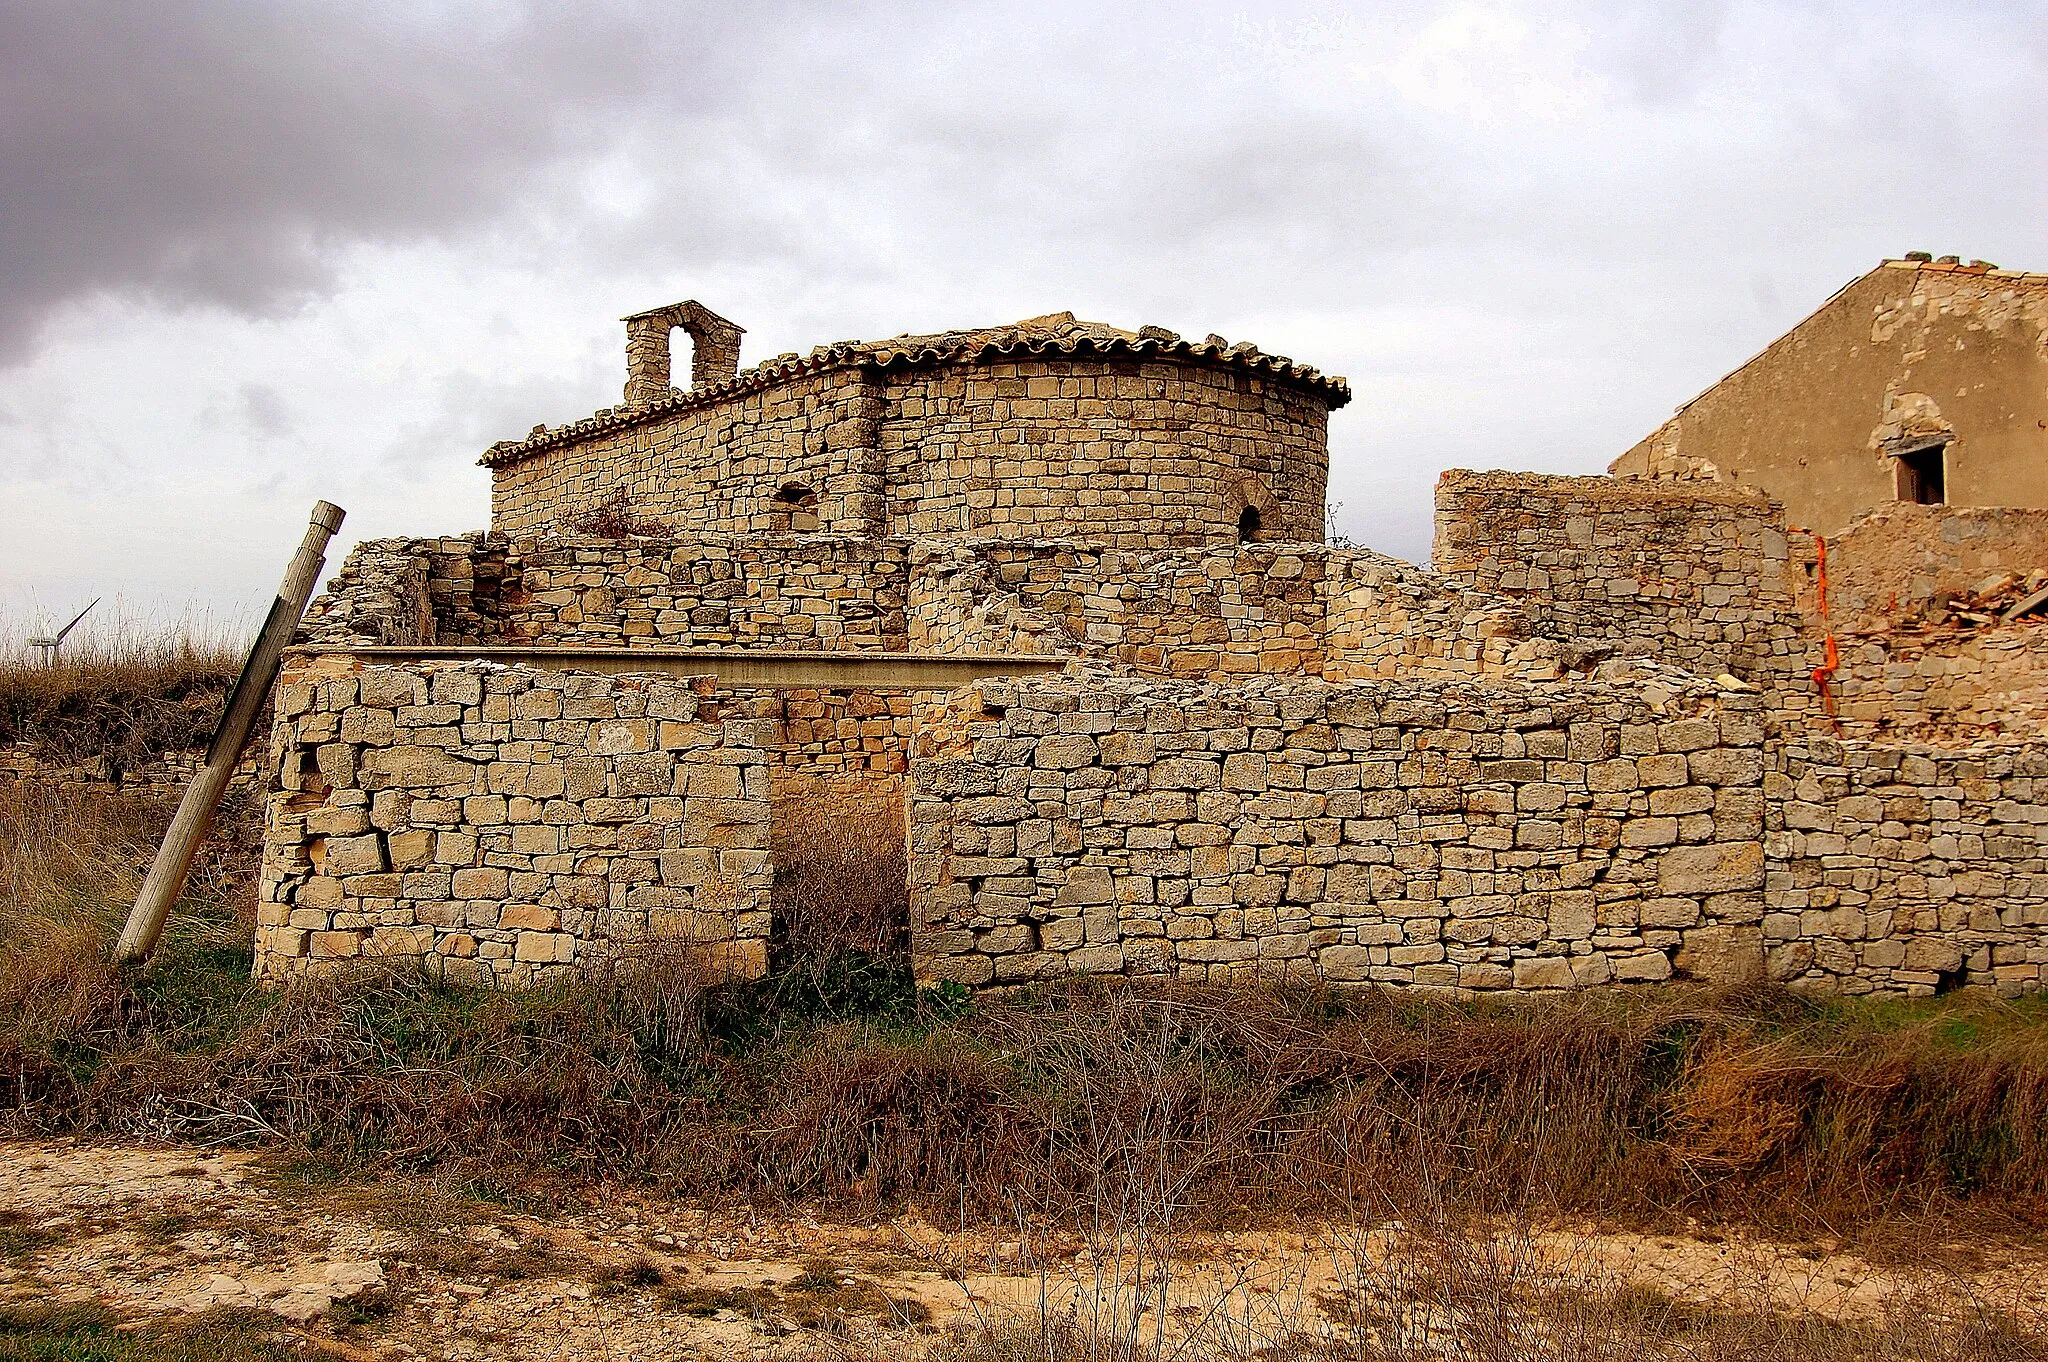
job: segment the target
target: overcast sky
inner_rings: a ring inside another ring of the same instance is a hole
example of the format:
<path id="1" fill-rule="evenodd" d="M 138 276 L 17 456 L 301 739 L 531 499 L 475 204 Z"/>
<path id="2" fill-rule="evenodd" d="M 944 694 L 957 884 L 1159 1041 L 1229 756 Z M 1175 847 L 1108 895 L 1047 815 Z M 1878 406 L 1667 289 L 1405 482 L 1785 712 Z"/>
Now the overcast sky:
<path id="1" fill-rule="evenodd" d="M 100 595 L 121 596 L 130 615 L 258 620 L 316 498 L 348 509 L 344 539 L 482 528 L 489 520 L 485 446 L 620 400 L 624 313 L 691 296 L 747 327 L 743 363 L 835 340 L 993 323 L 1051 311 L 1246 340 L 1350 378 L 1356 399 L 1331 420 L 1332 491 L 1344 530 L 1373 548 L 1425 558 L 1435 475 L 1450 465 L 1591 473 L 1879 258 L 1916 248 L 2048 269 L 2048 17 L 2041 4 L 1385 4 L 1366 6 L 1037 4 L 247 4 L 0 0 L 0 639 Z"/>

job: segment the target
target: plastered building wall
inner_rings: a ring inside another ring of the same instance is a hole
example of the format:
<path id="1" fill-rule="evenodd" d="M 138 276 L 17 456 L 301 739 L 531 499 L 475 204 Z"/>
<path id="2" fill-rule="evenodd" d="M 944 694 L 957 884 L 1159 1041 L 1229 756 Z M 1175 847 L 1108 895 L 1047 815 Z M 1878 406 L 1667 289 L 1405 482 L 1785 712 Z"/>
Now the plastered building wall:
<path id="1" fill-rule="evenodd" d="M 1830 615 L 1835 626 L 1850 631 L 1889 626 L 1947 594 L 1966 594 L 2009 573 L 2020 577 L 2048 566 L 2048 510 L 2011 507 L 1950 507 L 1891 502 L 1858 516 L 1843 530 L 1825 537 Z M 1798 572 L 1792 574 L 1802 612 L 1818 615 L 1816 535 L 1796 532 L 1787 536 Z"/>
<path id="2" fill-rule="evenodd" d="M 1758 487 L 1783 504 L 1791 523 L 1828 534 L 1844 528 L 1857 514 L 1898 498 L 1895 450 L 1937 438 L 1949 440 L 1945 485 L 1950 505 L 2048 507 L 2048 463 L 2043 456 L 2048 406 L 2048 275 L 1904 260 L 1888 261 L 1857 279 L 1753 359 L 1683 406 L 1669 422 L 1616 460 L 1609 471 L 1623 478 L 1698 477 Z"/>

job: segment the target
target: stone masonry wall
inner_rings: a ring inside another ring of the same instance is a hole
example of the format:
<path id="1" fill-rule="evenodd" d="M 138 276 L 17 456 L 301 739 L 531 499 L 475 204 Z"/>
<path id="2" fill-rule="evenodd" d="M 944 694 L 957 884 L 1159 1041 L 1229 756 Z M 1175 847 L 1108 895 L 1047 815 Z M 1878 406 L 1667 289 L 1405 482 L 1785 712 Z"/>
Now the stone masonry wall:
<path id="1" fill-rule="evenodd" d="M 1755 694 L 1722 694 L 1672 673 L 1667 685 L 1478 686 L 1434 679 L 1348 684 L 1258 680 L 1231 687 L 1107 678 L 978 684 L 929 717 L 911 764 L 912 913 L 919 973 L 973 984 L 1020 981 L 1078 971 L 1220 977 L 1266 968 L 1318 973 L 1330 979 L 1482 989 L 1539 988 L 1667 978 L 1676 967 L 1718 971 L 1727 930 L 1762 920 L 1762 728 Z"/>
<path id="2" fill-rule="evenodd" d="M 2036 737 L 2048 731 L 2048 620 L 2035 617 L 2001 627 L 1964 632 L 1878 631 L 1837 636 L 1839 665 L 1830 680 L 1841 731 L 1849 735 L 1967 743 L 1989 735 Z"/>
<path id="3" fill-rule="evenodd" d="M 1326 614 L 1322 634 L 1320 673 L 1325 680 L 1384 679 L 1405 676 L 1513 677 L 1525 680 L 1556 679 L 1562 672 L 1563 651 L 1554 639 L 1531 638 L 1528 615 L 1515 603 L 1466 588 L 1453 581 L 1392 558 L 1357 550 L 1330 550 L 1330 570 L 1325 580 Z"/>
<path id="4" fill-rule="evenodd" d="M 1086 656 L 1189 678 L 1289 674 L 1334 678 L 1409 675 L 1515 675 L 1535 680 L 1560 674 L 1555 642 L 1530 638 L 1522 611 L 1384 555 L 1298 542 L 1130 553 L 1069 539 L 1008 543 L 920 545 L 913 549 L 910 624 L 913 647 L 941 651 L 973 649 Z"/>
<path id="5" fill-rule="evenodd" d="M 915 558 L 916 628 L 929 639 L 938 620 L 954 618 L 946 603 L 955 577 L 1007 597 L 1045 623 L 1039 635 L 1065 645 L 1055 650 L 1086 653 L 1145 669 L 1189 675 L 1315 672 L 1319 667 L 1325 606 L 1322 587 L 1329 552 L 1318 545 L 1284 544 L 1137 553 L 1067 539 L 935 546 Z"/>
<path id="6" fill-rule="evenodd" d="M 685 941 L 725 969 L 755 974 L 765 967 L 774 916 L 774 835 L 816 800 L 878 823 L 901 842 L 904 779 L 918 692 L 885 688 L 719 688 L 708 678 L 592 675 L 490 664 L 361 665 L 348 657 L 299 658 L 280 691 L 278 786 L 267 806 L 266 856 L 259 903 L 258 973 L 271 978 L 370 956 L 417 958 L 457 979 L 524 986 L 628 953 L 648 937 Z"/>
<path id="7" fill-rule="evenodd" d="M 502 548 L 493 633 L 475 641 L 504 643 L 891 650 L 905 647 L 906 547 L 900 543 L 864 541 L 833 535 L 703 535 L 679 541 L 515 538 Z"/>
<path id="8" fill-rule="evenodd" d="M 357 666 L 332 657 L 284 676 L 273 739 L 280 785 L 268 802 L 265 858 L 259 891 L 258 974 L 275 976 L 369 956 L 413 957 L 464 981 L 530 984 L 609 957 L 650 936 L 684 939 L 707 948 L 742 973 L 764 968 L 769 924 L 769 759 L 757 722 L 724 717 L 703 681 L 577 675 L 486 665 Z"/>
<path id="9" fill-rule="evenodd" d="M 810 490 L 822 529 L 869 537 L 883 535 L 881 477 L 873 456 L 882 402 L 872 368 L 840 368 L 801 375 L 773 385 L 736 393 L 727 401 L 687 408 L 659 420 L 624 425 L 533 453 L 493 468 L 492 527 L 498 533 L 513 534 L 564 526 L 619 496 L 639 515 L 659 520 L 675 531 L 764 532 L 788 529 L 789 506 L 776 500 L 786 486 Z"/>
<path id="10" fill-rule="evenodd" d="M 1987 985 L 2008 996 L 2048 988 L 2048 744 L 1986 744 L 1949 750 L 1814 738 L 1776 751 L 1766 781 L 1767 911 L 1760 928 L 1770 977 L 1804 988 L 1852 993 L 1879 990 L 1926 994 L 1962 983 Z"/>
<path id="11" fill-rule="evenodd" d="M 0 745 L 0 789 L 12 782 L 32 782 L 38 786 L 107 791 L 146 800 L 178 799 L 205 762 L 204 748 L 169 752 L 134 770 L 111 769 L 103 757 L 76 764 L 50 760 L 33 742 Z M 263 738 L 258 734 L 238 764 L 228 787 L 236 793 L 259 791 L 268 778 L 269 766 Z"/>
<path id="12" fill-rule="evenodd" d="M 1321 538 L 1329 396 L 1231 365 L 1077 357 L 915 365 L 791 368 L 787 377 L 644 420 L 600 412 L 590 433 L 507 457 L 493 467 L 493 529 L 514 534 L 570 524 L 616 498 L 678 532 L 760 533 L 810 527 L 857 537 L 1082 534 L 1128 549 L 1235 540 L 1245 507 L 1257 509 L 1263 537 Z"/>
<path id="13" fill-rule="evenodd" d="M 374 541 L 360 546 L 310 609 L 299 638 L 312 644 L 486 644 L 743 647 L 785 650 L 900 650 L 906 645 L 905 598 L 908 547 L 899 541 L 860 541 L 832 535 L 702 535 L 676 539 L 474 535 L 439 539 Z M 408 622 L 401 630 L 388 626 L 393 617 Z"/>
<path id="14" fill-rule="evenodd" d="M 1521 604 L 1537 632 L 1561 640 L 1601 643 L 1630 656 L 1648 656 L 1708 676 L 1728 671 L 1745 680 L 1796 686 L 1805 672 L 1808 643 L 1787 582 L 1788 547 L 1779 509 L 1761 494 L 1711 485 L 1450 470 L 1439 479 L 1433 566 L 1448 578 Z"/>
<path id="15" fill-rule="evenodd" d="M 360 542 L 329 580 L 324 591 L 310 603 L 296 636 L 300 642 L 347 646 L 420 645 L 436 641 L 436 618 L 427 590 L 435 553 L 448 541 L 389 539 Z M 452 543 L 466 546 L 470 541 L 457 539 Z"/>
<path id="16" fill-rule="evenodd" d="M 1236 540 L 1240 516 L 1248 504 L 1259 510 L 1261 537 L 1320 541 L 1327 470 L 1327 399 L 1245 372 L 1178 363 L 1047 359 L 941 367 L 889 375 L 879 449 L 886 463 L 890 532 L 922 536 L 1083 536 L 1117 548 L 1139 549 Z"/>

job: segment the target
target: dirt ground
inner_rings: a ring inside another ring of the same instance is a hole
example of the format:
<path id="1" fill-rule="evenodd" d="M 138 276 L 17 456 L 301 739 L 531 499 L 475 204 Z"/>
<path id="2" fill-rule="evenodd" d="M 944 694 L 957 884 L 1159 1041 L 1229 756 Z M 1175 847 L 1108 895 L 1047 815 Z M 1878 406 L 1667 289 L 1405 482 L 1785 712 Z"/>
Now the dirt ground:
<path id="1" fill-rule="evenodd" d="M 1387 1239 L 1320 1226 L 1196 1236 L 1164 1237 L 1140 1216 L 1082 1232 L 947 1232 L 914 1215 L 857 1224 L 616 1195 L 584 1210 L 541 1218 L 412 1182 L 325 1183 L 243 1153 L 125 1144 L 37 1141 L 0 1144 L 0 1303 L 98 1300 L 130 1320 L 229 1309 L 268 1311 L 313 1352 L 355 1359 L 661 1359 L 879 1356 L 912 1360 L 934 1339 L 993 1315 L 1125 1311 L 1133 1265 L 1167 1263 L 1170 1321 L 1225 1321 L 1246 1340 L 1319 1334 L 1340 1327 L 1345 1284 L 1364 1272 L 1390 1284 L 1400 1275 Z M 1710 1303 L 1734 1293 L 1763 1294 L 1786 1309 L 1854 1319 L 1934 1283 L 1953 1297 L 1992 1300 L 2021 1319 L 2048 1320 L 2048 1254 L 2025 1244 L 1975 1244 L 1881 1266 L 1835 1245 L 1782 1243 L 1710 1232 L 1659 1236 L 1556 1224 L 1503 1238 L 1484 1252 L 1505 1263 L 1537 1262 L 1574 1280 L 1633 1283 L 1672 1298 Z"/>

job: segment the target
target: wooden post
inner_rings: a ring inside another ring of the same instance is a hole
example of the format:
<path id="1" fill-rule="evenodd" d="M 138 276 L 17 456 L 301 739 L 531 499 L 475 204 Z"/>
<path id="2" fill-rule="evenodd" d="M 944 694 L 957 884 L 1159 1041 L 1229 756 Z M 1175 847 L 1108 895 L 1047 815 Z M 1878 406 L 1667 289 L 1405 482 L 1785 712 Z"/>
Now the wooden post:
<path id="1" fill-rule="evenodd" d="M 340 528 L 345 512 L 323 500 L 315 505 L 305 538 L 287 570 L 277 596 L 230 695 L 207 752 L 205 762 L 186 791 L 123 930 L 114 956 L 118 964 L 138 964 L 146 961 L 156 947 L 170 912 L 181 894 L 191 863 L 208 831 L 278 671 L 283 653 L 305 610 L 320 573 L 328 540 Z"/>

